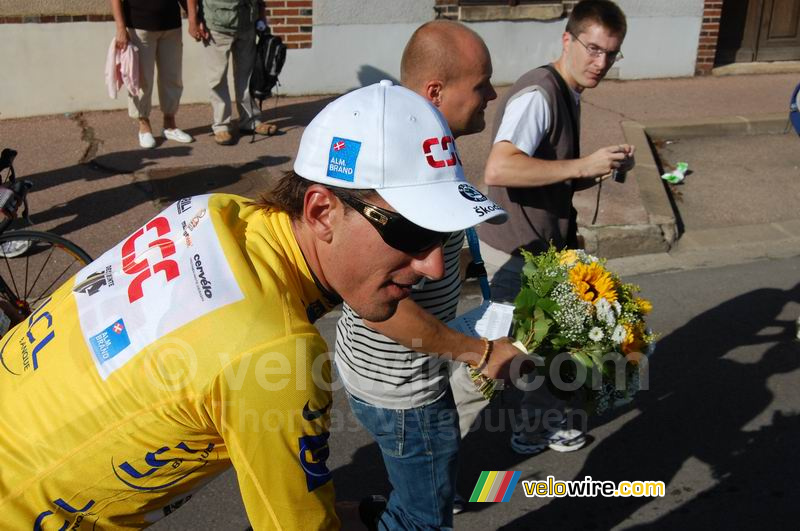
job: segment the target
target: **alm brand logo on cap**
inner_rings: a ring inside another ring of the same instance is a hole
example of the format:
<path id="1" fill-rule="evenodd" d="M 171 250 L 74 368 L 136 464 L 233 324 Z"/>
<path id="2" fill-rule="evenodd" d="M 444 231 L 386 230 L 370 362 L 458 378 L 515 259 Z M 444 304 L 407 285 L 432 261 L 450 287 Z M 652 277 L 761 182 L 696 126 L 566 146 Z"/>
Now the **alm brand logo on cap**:
<path id="1" fill-rule="evenodd" d="M 360 151 L 361 142 L 343 138 L 333 137 L 330 148 L 327 175 L 329 177 L 350 182 L 354 182 L 356 162 Z"/>

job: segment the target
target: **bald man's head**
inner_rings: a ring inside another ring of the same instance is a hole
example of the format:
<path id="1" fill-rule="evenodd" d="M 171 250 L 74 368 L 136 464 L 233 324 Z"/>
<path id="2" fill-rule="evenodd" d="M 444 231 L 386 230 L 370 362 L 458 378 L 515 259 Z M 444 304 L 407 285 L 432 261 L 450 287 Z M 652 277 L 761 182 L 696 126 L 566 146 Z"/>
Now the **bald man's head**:
<path id="1" fill-rule="evenodd" d="M 477 33 L 460 23 L 446 20 L 435 20 L 420 26 L 414 33 L 407 44 L 401 60 L 401 83 L 431 101 L 444 114 L 455 136 L 479 132 L 485 127 L 483 112 L 488 101 L 497 98 L 490 81 L 492 70 L 490 55 L 485 43 Z"/>

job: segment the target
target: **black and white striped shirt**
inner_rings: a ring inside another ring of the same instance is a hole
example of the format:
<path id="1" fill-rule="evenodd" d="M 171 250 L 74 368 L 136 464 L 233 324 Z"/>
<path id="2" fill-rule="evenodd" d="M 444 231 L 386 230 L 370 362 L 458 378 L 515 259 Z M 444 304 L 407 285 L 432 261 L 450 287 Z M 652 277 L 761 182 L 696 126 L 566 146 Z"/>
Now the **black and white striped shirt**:
<path id="1" fill-rule="evenodd" d="M 376 406 L 393 409 L 405 409 L 422 406 L 432 402 L 442 394 L 446 388 L 449 375 L 449 361 L 410 350 L 366 326 L 362 320 L 346 303 L 337 325 L 335 352 L 336 368 L 345 387 L 351 394 Z M 464 241 L 464 231 L 453 234 L 444 247 L 445 274 L 442 278 L 434 281 L 426 280 L 422 288 L 413 290 L 411 299 L 443 322 L 455 318 L 461 288 L 459 269 L 460 256 Z"/>

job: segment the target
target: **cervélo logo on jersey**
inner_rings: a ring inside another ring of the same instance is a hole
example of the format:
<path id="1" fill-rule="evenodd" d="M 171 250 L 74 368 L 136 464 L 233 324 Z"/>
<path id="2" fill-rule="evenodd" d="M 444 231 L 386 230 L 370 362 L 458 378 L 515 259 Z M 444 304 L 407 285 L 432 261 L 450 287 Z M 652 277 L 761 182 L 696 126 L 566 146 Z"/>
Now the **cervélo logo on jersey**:
<path id="1" fill-rule="evenodd" d="M 220 307 L 242 299 L 243 295 L 227 262 L 208 210 L 208 196 L 195 196 L 165 210 L 77 274 L 75 286 L 84 286 L 97 280 L 99 271 L 112 273 L 113 281 L 96 290 L 74 290 L 82 333 L 101 377 L 105 379 L 146 347 L 176 329 Z"/>

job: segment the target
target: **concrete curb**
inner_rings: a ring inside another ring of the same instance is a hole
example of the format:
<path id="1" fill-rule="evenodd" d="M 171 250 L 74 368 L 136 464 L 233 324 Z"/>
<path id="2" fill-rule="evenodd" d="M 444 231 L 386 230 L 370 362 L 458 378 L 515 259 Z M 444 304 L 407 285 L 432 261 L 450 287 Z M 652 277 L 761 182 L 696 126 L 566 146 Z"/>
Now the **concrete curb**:
<path id="1" fill-rule="evenodd" d="M 660 120 L 643 123 L 632 121 L 622 121 L 621 126 L 627 142 L 639 146 L 649 146 L 648 150 L 642 149 L 636 153 L 636 167 L 628 173 L 628 178 L 636 179 L 640 192 L 642 203 L 648 218 L 648 224 L 621 227 L 617 226 L 606 226 L 591 228 L 581 227 L 581 234 L 586 235 L 586 247 L 589 252 L 598 253 L 610 258 L 667 252 L 677 243 L 679 236 L 675 211 L 669 191 L 662 178 L 652 143 L 659 140 L 714 136 L 774 134 L 783 134 L 787 126 L 787 116 L 783 112 L 757 115 L 675 120 Z"/>

